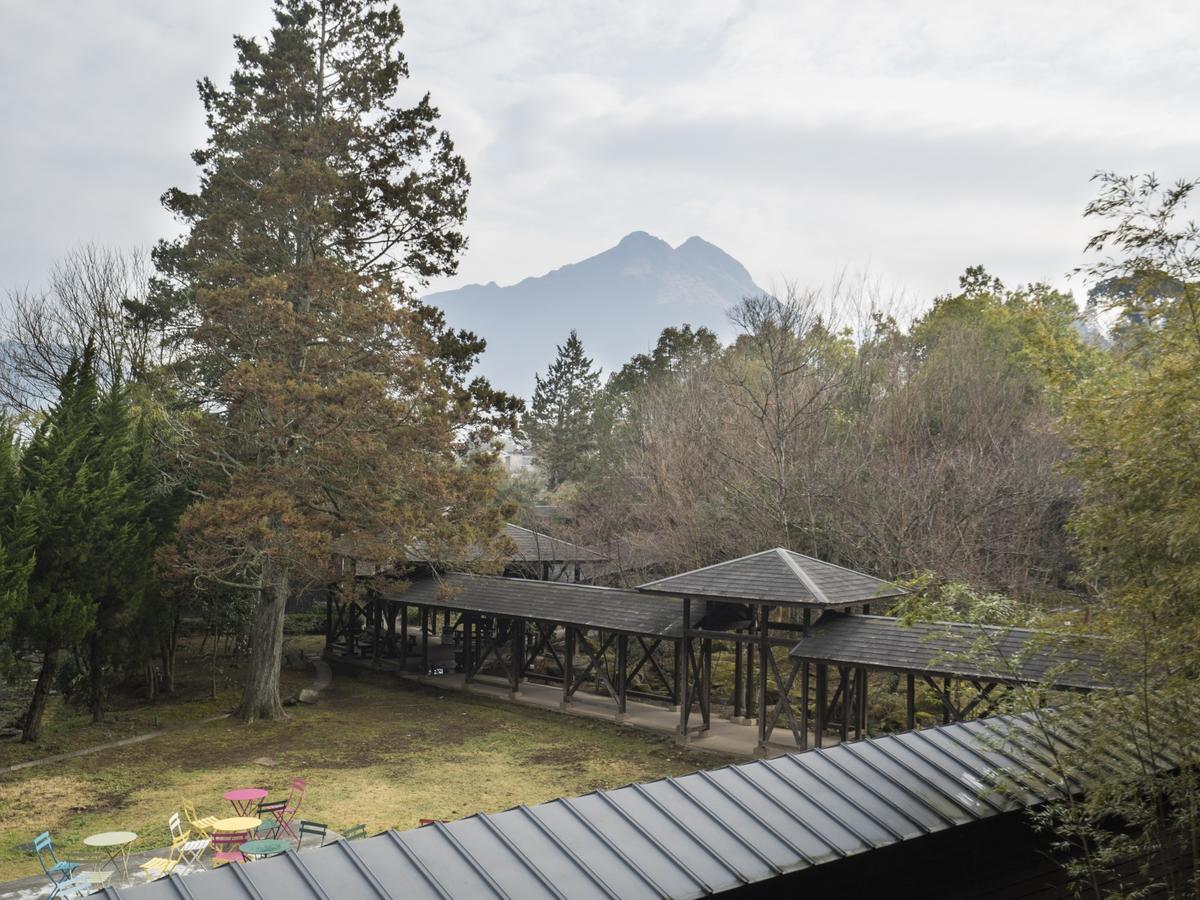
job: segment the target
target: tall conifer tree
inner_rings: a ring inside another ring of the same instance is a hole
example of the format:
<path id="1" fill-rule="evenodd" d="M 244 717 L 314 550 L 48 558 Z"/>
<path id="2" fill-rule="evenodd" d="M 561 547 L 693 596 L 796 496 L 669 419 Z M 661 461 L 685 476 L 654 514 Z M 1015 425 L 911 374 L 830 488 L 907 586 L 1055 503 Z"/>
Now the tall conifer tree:
<path id="1" fill-rule="evenodd" d="M 583 346 L 576 332 L 572 330 L 565 344 L 557 347 L 557 356 L 544 377 L 535 375 L 536 386 L 530 409 L 523 426 L 537 461 L 545 474 L 551 490 L 564 482 L 578 479 L 585 471 L 596 446 L 594 419 L 597 396 L 600 386 L 600 371 L 585 354 Z"/>
<path id="2" fill-rule="evenodd" d="M 396 6 L 370 0 L 277 0 L 274 26 L 266 42 L 235 37 L 238 61 L 228 90 L 203 80 L 199 89 L 210 131 L 206 145 L 193 154 L 201 173 L 198 193 L 170 190 L 163 201 L 188 227 L 184 236 L 155 250 L 161 278 L 155 303 L 183 326 L 186 383 L 203 412 L 183 450 L 203 483 L 180 525 L 191 567 L 212 581 L 252 590 L 258 598 L 250 661 L 240 713 L 245 720 L 282 715 L 278 684 L 284 608 L 289 597 L 310 585 L 331 582 L 335 540 L 375 538 L 374 556 L 419 538 L 432 545 L 483 540 L 499 530 L 498 514 L 489 510 L 495 475 L 487 447 L 493 424 L 509 425 L 518 406 L 468 373 L 483 343 L 470 334 L 448 332 L 439 313 L 417 302 L 410 290 L 432 276 L 452 273 L 465 242 L 462 230 L 469 176 L 427 95 L 408 107 L 395 100 L 409 69 L 398 47 L 403 30 Z"/>

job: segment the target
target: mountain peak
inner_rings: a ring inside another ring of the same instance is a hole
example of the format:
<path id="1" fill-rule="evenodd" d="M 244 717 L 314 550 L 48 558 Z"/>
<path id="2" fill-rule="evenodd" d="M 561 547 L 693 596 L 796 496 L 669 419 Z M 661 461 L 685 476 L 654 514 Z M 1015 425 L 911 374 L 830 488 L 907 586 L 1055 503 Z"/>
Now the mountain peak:
<path id="1" fill-rule="evenodd" d="M 626 235 L 618 242 L 617 247 L 642 247 L 663 248 L 670 249 L 670 245 L 665 241 L 658 237 L 641 230 L 636 230 Z"/>
<path id="2" fill-rule="evenodd" d="M 652 349 L 663 328 L 685 324 L 712 329 L 725 337 L 731 336 L 726 311 L 744 297 L 763 294 L 744 267 L 720 248 L 694 235 L 675 248 L 660 238 L 640 229 L 624 236 L 616 245 L 588 258 L 503 287 L 470 285 L 424 298 L 441 309 L 452 327 L 469 329 L 488 341 L 479 370 L 499 388 L 528 397 L 536 374 L 553 360 L 555 349 L 575 328 L 589 356 L 609 372 L 622 366 L 632 355 Z"/>

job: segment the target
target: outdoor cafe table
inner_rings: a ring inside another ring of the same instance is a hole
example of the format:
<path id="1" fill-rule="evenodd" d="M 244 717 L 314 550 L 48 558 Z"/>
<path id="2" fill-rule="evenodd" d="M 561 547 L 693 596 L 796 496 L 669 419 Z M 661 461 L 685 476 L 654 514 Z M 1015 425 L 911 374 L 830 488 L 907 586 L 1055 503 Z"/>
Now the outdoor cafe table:
<path id="1" fill-rule="evenodd" d="M 240 845 L 238 849 L 246 856 L 256 858 L 274 856 L 285 852 L 291 848 L 291 842 L 287 840 L 275 839 L 260 839 L 246 842 Z"/>
<path id="2" fill-rule="evenodd" d="M 218 820 L 212 823 L 213 832 L 239 833 L 244 832 L 251 832 L 258 828 L 262 822 L 261 818 L 250 816 L 237 816 Z"/>
<path id="3" fill-rule="evenodd" d="M 224 799 L 230 802 L 238 816 L 247 816 L 256 807 L 257 803 L 267 797 L 269 791 L 259 788 L 244 788 L 228 791 L 223 795 Z"/>
<path id="4" fill-rule="evenodd" d="M 90 847 L 102 849 L 107 857 L 107 863 L 112 865 L 114 871 L 120 866 L 128 879 L 128 856 L 131 845 L 138 837 L 136 833 L 125 831 L 99 833 L 84 838 L 84 844 Z"/>

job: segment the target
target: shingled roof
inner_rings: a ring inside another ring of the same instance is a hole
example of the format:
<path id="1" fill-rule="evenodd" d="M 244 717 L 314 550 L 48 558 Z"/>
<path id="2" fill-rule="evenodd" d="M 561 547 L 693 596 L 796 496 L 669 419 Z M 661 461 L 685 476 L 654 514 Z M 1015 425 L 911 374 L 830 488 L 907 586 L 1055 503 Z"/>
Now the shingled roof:
<path id="1" fill-rule="evenodd" d="M 440 577 L 414 581 L 406 592 L 380 592 L 384 599 L 395 602 L 482 613 L 486 615 L 532 619 L 631 634 L 678 637 L 682 629 L 681 607 L 678 601 L 649 596 L 633 591 L 571 583 L 453 573 Z"/>
<path id="2" fill-rule="evenodd" d="M 830 609 L 838 609 L 902 595 L 906 592 L 894 585 L 871 576 L 781 548 L 776 548 L 639 585 L 639 591 L 686 597 L 756 602 Z"/>
<path id="3" fill-rule="evenodd" d="M 517 549 L 514 559 L 523 562 L 569 562 L 596 563 L 605 561 L 606 557 L 581 545 L 555 538 L 543 533 L 507 522 L 503 530 L 504 535 L 513 541 Z"/>
<path id="4" fill-rule="evenodd" d="M 982 678 L 1010 683 L 1042 683 L 1061 688 L 1091 689 L 1102 685 L 1103 656 L 1097 638 L 1070 637 L 1027 629 L 940 622 L 907 624 L 890 617 L 835 614 L 823 615 L 812 627 L 811 632 L 789 652 L 793 658 L 820 662 L 962 678 Z"/>

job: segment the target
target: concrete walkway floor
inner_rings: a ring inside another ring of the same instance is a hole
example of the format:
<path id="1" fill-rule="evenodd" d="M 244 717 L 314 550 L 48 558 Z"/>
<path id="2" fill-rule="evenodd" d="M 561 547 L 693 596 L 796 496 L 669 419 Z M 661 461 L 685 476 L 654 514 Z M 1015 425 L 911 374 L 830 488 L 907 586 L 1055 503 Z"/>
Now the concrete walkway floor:
<path id="1" fill-rule="evenodd" d="M 562 691 L 559 685 L 523 681 L 520 692 L 513 696 L 505 679 L 481 675 L 468 684 L 462 674 L 451 673 L 435 676 L 422 676 L 413 672 L 402 673 L 394 662 L 385 659 L 377 668 L 371 660 L 342 657 L 330 657 L 332 664 L 367 673 L 389 673 L 398 678 L 436 688 L 462 691 L 527 706 L 610 722 L 674 738 L 678 735 L 679 709 L 643 701 L 627 700 L 625 717 L 618 716 L 615 702 L 604 694 L 585 693 L 582 687 L 565 706 L 561 703 Z M 764 752 L 757 750 L 757 720 L 747 719 L 744 724 L 713 714 L 708 731 L 699 731 L 701 720 L 698 710 L 693 710 L 689 723 L 688 748 L 741 757 L 776 756 L 800 750 L 787 725 L 775 729 Z M 837 740 L 826 735 L 825 746 L 832 746 Z M 810 746 L 815 746 L 815 739 L 810 731 Z"/>

